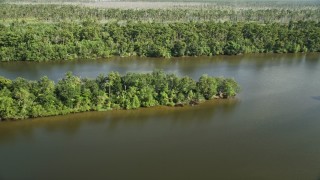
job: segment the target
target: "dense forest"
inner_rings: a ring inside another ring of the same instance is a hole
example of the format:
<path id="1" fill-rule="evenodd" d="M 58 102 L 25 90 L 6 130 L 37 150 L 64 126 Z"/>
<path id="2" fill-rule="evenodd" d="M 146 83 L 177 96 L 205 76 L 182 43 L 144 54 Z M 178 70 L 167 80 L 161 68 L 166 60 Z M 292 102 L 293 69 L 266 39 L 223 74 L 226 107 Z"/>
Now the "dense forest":
<path id="1" fill-rule="evenodd" d="M 11 119 L 22 119 L 32 117 L 50 116 L 77 112 L 92 111 L 99 111 L 115 109 L 133 109 L 141 107 L 149 107 L 158 105 L 171 106 L 187 104 L 196 104 L 204 100 L 208 100 L 214 98 L 226 98 L 233 97 L 240 91 L 239 86 L 233 79 L 225 78 L 218 78 L 202 75 L 197 82 L 189 77 L 184 77 L 180 78 L 173 74 L 166 74 L 162 71 L 156 71 L 146 74 L 128 73 L 122 76 L 118 73 L 112 72 L 107 75 L 100 75 L 95 79 L 79 78 L 71 73 L 67 73 L 64 78 L 55 83 L 46 77 L 44 77 L 37 81 L 31 81 L 21 78 L 10 80 L 0 76 L 0 120 Z"/>
<path id="2" fill-rule="evenodd" d="M 107 23 L 103 24 L 90 20 L 77 23 L 69 22 L 53 23 L 49 24 L 45 23 L 34 24 L 22 23 L 11 23 L 9 26 L 0 24 L 0 61 L 17 61 L 15 60 L 32 61 L 63 60 L 101 58 L 109 57 L 114 55 L 123 56 L 134 56 L 134 55 L 151 57 L 192 56 L 233 55 L 245 53 L 265 53 L 276 52 L 274 53 L 316 52 L 320 52 L 320 24 L 312 21 L 301 22 L 291 22 L 287 24 L 273 23 L 262 24 L 256 23 L 231 23 L 227 22 L 221 23 L 210 22 L 166 23 L 144 23 L 140 22 L 136 23 L 129 22 L 123 23 Z"/>
<path id="3" fill-rule="evenodd" d="M 18 20 L 22 20 L 28 22 L 49 22 L 72 21 L 80 21 L 84 19 L 94 19 L 100 22 L 121 21 L 136 21 L 159 22 L 183 22 L 196 21 L 227 22 L 251 22 L 268 23 L 272 22 L 287 23 L 291 21 L 308 21 L 312 20 L 318 22 L 320 18 L 320 10 L 319 6 L 307 8 L 265 8 L 241 8 L 223 7 L 219 8 L 210 5 L 197 7 L 178 7 L 174 9 L 170 8 L 150 9 L 125 9 L 103 8 L 95 8 L 83 6 L 50 4 L 27 4 L 23 5 L 15 4 L 4 4 L 0 6 L 0 14 L 2 23 L 9 23 Z"/>
<path id="4" fill-rule="evenodd" d="M 103 6 L 105 1 L 100 2 L 76 5 L 72 4 L 40 4 L 36 3 L 26 4 L 3 3 L 0 7 L 0 61 L 38 61 L 84 59 L 104 58 L 112 56 L 132 56 L 165 57 L 231 55 L 250 53 L 277 53 L 320 52 L 320 7 L 318 1 L 294 2 L 282 2 L 272 3 L 268 1 L 255 2 L 249 1 L 240 1 L 236 9 L 233 1 L 209 1 L 200 5 L 186 4 L 177 7 L 153 9 L 132 9 L 96 8 L 97 4 Z M 52 2 L 45 0 L 41 2 Z"/>

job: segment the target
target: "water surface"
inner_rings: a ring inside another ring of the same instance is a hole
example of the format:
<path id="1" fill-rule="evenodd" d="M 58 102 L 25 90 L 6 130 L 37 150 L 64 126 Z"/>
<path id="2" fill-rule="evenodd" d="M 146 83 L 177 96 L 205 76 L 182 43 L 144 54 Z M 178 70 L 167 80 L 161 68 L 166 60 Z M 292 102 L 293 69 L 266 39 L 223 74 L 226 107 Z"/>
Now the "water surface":
<path id="1" fill-rule="evenodd" d="M 241 85 L 242 91 L 236 99 L 209 101 L 196 107 L 174 108 L 165 107 L 143 108 L 138 110 L 83 113 L 21 121 L 0 123 L 0 179 L 139 179 L 245 179 L 316 180 L 320 177 L 320 54 L 289 54 L 287 55 L 257 55 L 206 57 L 167 59 L 133 58 L 113 58 L 109 60 L 37 63 L 20 62 L 0 63 L 0 75 L 14 79 L 19 76 L 35 80 L 46 74 L 51 79 L 58 80 L 68 71 L 73 71 L 76 75 L 93 78 L 100 74 L 112 71 L 127 72 L 150 72 L 154 69 L 160 69 L 182 76 L 186 75 L 197 78 L 204 73 L 215 76 L 234 77 Z"/>

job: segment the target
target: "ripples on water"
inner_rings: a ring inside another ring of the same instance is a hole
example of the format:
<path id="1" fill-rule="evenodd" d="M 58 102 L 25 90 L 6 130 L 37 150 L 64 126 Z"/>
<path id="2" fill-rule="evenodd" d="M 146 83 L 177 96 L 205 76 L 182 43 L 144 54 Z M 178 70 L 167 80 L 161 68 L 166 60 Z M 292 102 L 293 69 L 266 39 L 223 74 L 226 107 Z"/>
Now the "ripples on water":
<path id="1" fill-rule="evenodd" d="M 54 80 L 60 79 L 68 70 L 83 77 L 95 77 L 99 74 L 112 71 L 127 72 L 150 72 L 158 68 L 182 76 L 186 75 L 197 78 L 204 74 L 216 76 L 234 77 L 241 85 L 242 91 L 234 100 L 215 100 L 193 107 L 175 108 L 165 107 L 143 108 L 137 110 L 79 113 L 70 115 L 0 123 L 0 179 L 62 179 L 126 179 L 282 179 L 318 179 L 320 172 L 320 109 L 320 63 L 320 54 L 263 54 L 258 55 L 205 57 L 164 59 L 156 58 L 115 58 L 108 60 L 38 63 L 20 62 L 0 63 L 0 75 L 11 78 L 20 76 L 35 80 L 45 75 Z"/>

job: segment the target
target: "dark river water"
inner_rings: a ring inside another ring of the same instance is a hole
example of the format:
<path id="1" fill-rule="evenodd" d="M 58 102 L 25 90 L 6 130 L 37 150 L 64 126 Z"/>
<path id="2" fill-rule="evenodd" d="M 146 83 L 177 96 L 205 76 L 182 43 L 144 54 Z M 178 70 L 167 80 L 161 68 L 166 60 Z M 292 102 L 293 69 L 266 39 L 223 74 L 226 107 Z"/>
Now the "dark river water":
<path id="1" fill-rule="evenodd" d="M 65 62 L 33 63 L 20 62 L 0 63 L 0 76 L 15 78 L 19 76 L 35 80 L 45 75 L 54 80 L 60 79 L 69 70 L 82 77 L 95 77 L 99 74 L 112 71 L 127 72 L 150 72 L 154 69 L 162 69 L 167 72 L 190 76 L 196 78 L 203 74 L 228 77 L 234 77 L 240 84 L 243 90 L 234 100 L 212 100 L 195 107 L 173 108 L 165 107 L 143 108 L 136 110 L 82 113 L 70 115 L 0 123 L 0 180 L 21 179 L 69 179 L 145 180 L 217 180 L 320 180 L 320 54 L 289 54 L 287 55 L 256 55 L 207 57 L 168 59 L 128 58 L 114 58 L 109 60 Z"/>

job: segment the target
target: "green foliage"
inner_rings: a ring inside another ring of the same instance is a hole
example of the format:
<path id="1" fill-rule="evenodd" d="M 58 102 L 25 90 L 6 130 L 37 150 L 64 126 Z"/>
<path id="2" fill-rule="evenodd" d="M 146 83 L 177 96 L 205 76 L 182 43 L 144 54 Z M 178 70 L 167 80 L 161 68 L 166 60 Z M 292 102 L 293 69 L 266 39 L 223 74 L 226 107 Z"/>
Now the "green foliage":
<path id="1" fill-rule="evenodd" d="M 17 19 L 21 19 L 26 21 L 47 22 L 74 21 L 78 21 L 86 18 L 90 18 L 102 22 L 117 21 L 170 22 L 210 21 L 221 22 L 225 21 L 232 22 L 257 22 L 261 23 L 274 22 L 288 23 L 290 21 L 309 21 L 311 20 L 318 21 L 320 18 L 319 2 L 312 4 L 307 4 L 311 1 L 293 5 L 298 1 L 281 1 L 287 3 L 279 7 L 279 2 L 266 1 L 271 4 L 263 4 L 263 2 L 251 1 L 244 2 L 244 7 L 239 7 L 241 3 L 237 2 L 237 8 L 234 8 L 234 4 L 230 0 L 228 5 L 221 5 L 224 1 L 217 1 L 213 4 L 195 5 L 187 7 L 182 7 L 176 6 L 173 8 L 161 8 L 161 6 L 156 9 L 152 8 L 143 9 L 143 2 L 141 5 L 142 7 L 138 9 L 120 9 L 110 8 L 112 2 L 110 3 L 109 8 L 92 8 L 100 3 L 96 3 L 89 7 L 72 5 L 50 4 L 2 4 L 0 7 L 0 13 L 3 20 L 11 21 Z M 8 0 L 8 2 L 12 2 L 13 0 Z"/>
<path id="2" fill-rule="evenodd" d="M 5 87 L 5 88 L 0 91 L 0 119 L 9 119 L 14 117 L 16 113 L 16 108 L 14 102 L 14 98 L 13 100 L 12 95 L 10 91 Z"/>
<path id="3" fill-rule="evenodd" d="M 105 58 L 113 55 L 118 56 L 132 56 L 136 55 L 154 57 L 189 56 L 207 56 L 223 54 L 230 55 L 235 55 L 245 53 L 266 53 L 273 52 L 277 53 L 298 52 L 320 52 L 320 23 L 311 22 L 291 22 L 288 24 L 272 23 L 268 24 L 248 23 L 222 23 L 208 22 L 172 23 L 168 24 L 162 23 L 137 23 L 131 22 L 123 24 L 113 23 L 101 24 L 91 20 L 87 20 L 79 23 L 73 23 L 63 22 L 55 24 L 36 24 L 14 23 L 9 26 L 3 26 L 0 30 L 0 61 L 15 61 L 19 60 L 28 61 L 66 60 L 79 59 Z M 123 88 L 118 85 L 112 91 L 114 92 Z"/>
<path id="4" fill-rule="evenodd" d="M 72 75 L 69 71 L 63 79 L 59 81 L 56 87 L 56 90 L 57 96 L 65 106 L 72 109 L 73 108 L 77 108 L 79 105 L 81 98 L 81 82 L 80 78 Z"/>
<path id="5" fill-rule="evenodd" d="M 0 119 L 22 119 L 32 117 L 50 116 L 75 112 L 110 110 L 111 109 L 135 109 L 141 107 L 149 107 L 158 105 L 173 106 L 176 104 L 188 104 L 191 102 L 198 102 L 204 98 L 209 99 L 221 92 L 224 98 L 233 97 L 240 91 L 238 84 L 232 79 L 216 78 L 205 75 L 201 76 L 198 83 L 189 77 L 184 77 L 180 78 L 173 74 L 167 74 L 162 71 L 157 70 L 152 73 L 146 74 L 128 73 L 122 76 L 116 72 L 110 72 L 107 76 L 101 75 L 94 79 L 81 79 L 69 72 L 60 80 L 56 84 L 47 77 L 44 77 L 37 81 L 29 81 L 22 78 L 18 78 L 12 81 L 0 76 Z"/>
<path id="6" fill-rule="evenodd" d="M 0 90 L 4 89 L 6 87 L 10 87 L 12 83 L 12 81 L 1 76 L 0 77 Z"/>
<path id="7" fill-rule="evenodd" d="M 216 79 L 217 78 L 210 77 L 207 75 L 202 75 L 199 80 L 197 84 L 198 90 L 201 95 L 206 99 L 211 99 L 215 95 L 218 93 L 218 83 Z"/>

